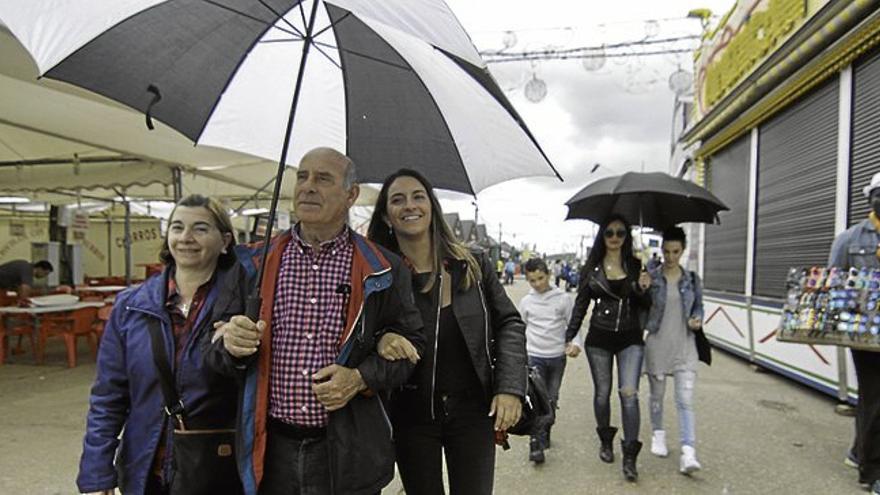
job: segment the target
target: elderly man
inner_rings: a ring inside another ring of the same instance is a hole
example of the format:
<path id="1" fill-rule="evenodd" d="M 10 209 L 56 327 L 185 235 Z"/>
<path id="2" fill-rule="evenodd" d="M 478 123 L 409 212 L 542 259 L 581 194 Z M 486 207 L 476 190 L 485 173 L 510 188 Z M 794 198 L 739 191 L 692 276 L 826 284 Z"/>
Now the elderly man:
<path id="1" fill-rule="evenodd" d="M 859 387 L 859 397 L 856 419 L 856 433 L 853 447 L 847 456 L 846 464 L 859 466 L 859 482 L 870 485 L 872 493 L 880 494 L 880 353 L 853 349 L 851 351 Z M 870 203 L 871 211 L 868 217 L 837 236 L 832 246 L 828 265 L 839 267 L 880 268 L 880 173 L 876 173 L 863 191 Z"/>
<path id="2" fill-rule="evenodd" d="M 32 264 L 26 260 L 18 259 L 0 265 L 0 289 L 17 291 L 19 298 L 25 298 L 30 297 L 34 282 L 34 279 L 41 279 L 46 277 L 49 273 L 53 272 L 53 265 L 48 261 L 42 260 Z"/>
<path id="3" fill-rule="evenodd" d="M 358 196 L 354 163 L 346 156 L 328 147 L 308 151 L 299 164 L 294 192 L 295 213 L 299 221 L 292 229 L 272 239 L 261 290 L 264 299 L 258 323 L 240 315 L 218 326 L 209 360 L 214 367 L 233 375 L 238 369 L 243 379 L 240 427 L 239 469 L 246 493 L 275 494 L 305 493 L 374 494 L 393 479 L 394 454 L 391 429 L 381 395 L 405 383 L 414 366 L 407 360 L 391 362 L 379 357 L 374 346 L 386 329 L 404 334 L 421 353 L 424 344 L 420 317 L 411 297 L 411 277 L 399 258 L 358 235 L 347 225 L 348 213 Z M 247 269 L 256 270 L 262 245 L 237 253 Z"/>

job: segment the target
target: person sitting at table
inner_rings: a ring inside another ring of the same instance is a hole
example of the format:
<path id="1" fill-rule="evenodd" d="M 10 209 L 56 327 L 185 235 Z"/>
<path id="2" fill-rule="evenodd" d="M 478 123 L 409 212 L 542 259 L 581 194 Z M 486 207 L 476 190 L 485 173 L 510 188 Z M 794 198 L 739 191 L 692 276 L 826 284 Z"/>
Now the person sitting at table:
<path id="1" fill-rule="evenodd" d="M 181 475 L 172 456 L 175 429 L 184 429 L 177 418 L 167 415 L 151 339 L 155 332 L 160 332 L 184 411 L 183 421 L 187 430 L 234 429 L 237 407 L 237 386 L 235 381 L 215 374 L 203 365 L 202 350 L 208 346 L 215 332 L 213 323 L 243 313 L 246 295 L 245 274 L 233 251 L 234 231 L 227 213 L 217 201 L 200 195 L 191 195 L 178 202 L 171 214 L 167 233 L 160 255 L 165 269 L 140 285 L 120 292 L 105 328 L 97 360 L 97 375 L 91 391 L 86 431 L 77 482 L 80 491 L 86 493 L 112 493 L 117 486 L 123 493 L 167 494 Z M 241 492 L 240 486 L 227 486 L 223 493 L 235 494 Z"/>
<path id="2" fill-rule="evenodd" d="M 0 289 L 7 291 L 11 290 L 17 292 L 20 299 L 26 298 L 31 295 L 34 282 L 33 279 L 42 279 L 55 270 L 49 261 L 43 260 L 33 263 L 23 259 L 16 259 L 0 265 Z"/>

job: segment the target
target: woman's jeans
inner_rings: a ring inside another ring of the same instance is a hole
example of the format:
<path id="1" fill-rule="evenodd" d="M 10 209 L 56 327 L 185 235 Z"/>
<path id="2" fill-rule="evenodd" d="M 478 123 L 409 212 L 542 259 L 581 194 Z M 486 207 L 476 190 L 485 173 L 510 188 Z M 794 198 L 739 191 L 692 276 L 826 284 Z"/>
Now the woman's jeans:
<path id="1" fill-rule="evenodd" d="M 638 440 L 640 421 L 638 390 L 644 351 L 644 345 L 631 345 L 616 353 L 597 347 L 587 346 L 585 351 L 589 362 L 594 386 L 594 412 L 598 427 L 610 427 L 610 395 L 612 386 L 613 362 L 615 354 L 617 358 L 618 378 L 618 393 L 621 404 L 624 441 L 634 441 Z"/>
<path id="2" fill-rule="evenodd" d="M 488 417 L 489 406 L 482 397 L 460 397 L 438 397 L 436 420 L 426 422 L 405 418 L 395 424 L 395 444 L 398 468 L 406 493 L 425 495 L 444 495 L 442 455 L 445 456 L 450 495 L 489 495 L 493 492 L 495 453 L 494 417 Z"/>
<path id="3" fill-rule="evenodd" d="M 677 407 L 681 445 L 695 447 L 695 420 L 693 408 L 693 399 L 696 376 L 696 371 L 675 371 L 673 375 L 676 407 Z M 663 430 L 663 416 L 664 398 L 666 386 L 666 376 L 659 376 L 649 375 L 650 392 L 651 420 L 653 430 Z"/>

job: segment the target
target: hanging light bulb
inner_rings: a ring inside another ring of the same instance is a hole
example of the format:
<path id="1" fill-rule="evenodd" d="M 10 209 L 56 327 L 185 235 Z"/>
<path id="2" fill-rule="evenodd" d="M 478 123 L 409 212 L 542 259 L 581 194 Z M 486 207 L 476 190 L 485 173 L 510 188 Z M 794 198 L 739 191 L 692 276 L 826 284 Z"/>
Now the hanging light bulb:
<path id="1" fill-rule="evenodd" d="M 513 31 L 504 31 L 502 39 L 502 44 L 505 50 L 511 48 L 516 45 L 518 41 L 516 33 Z"/>
<path id="2" fill-rule="evenodd" d="M 645 22 L 644 30 L 645 30 L 645 38 L 651 38 L 655 37 L 659 34 L 660 30 L 660 25 L 658 21 L 654 20 L 649 20 Z"/>
<path id="3" fill-rule="evenodd" d="M 534 73 L 532 79 L 527 82 L 524 89 L 524 93 L 527 99 L 533 103 L 538 103 L 546 97 L 548 91 L 546 83 L 542 80 L 537 78 L 537 77 Z"/>
<path id="4" fill-rule="evenodd" d="M 606 61 L 605 50 L 604 45 L 597 50 L 593 50 L 587 53 L 588 57 L 582 59 L 581 64 L 584 69 L 591 72 L 599 70 L 604 67 Z"/>
<path id="5" fill-rule="evenodd" d="M 678 96 L 682 96 L 691 92 L 693 87 L 693 74 L 680 68 L 679 68 L 669 76 L 668 83 L 669 88 Z"/>

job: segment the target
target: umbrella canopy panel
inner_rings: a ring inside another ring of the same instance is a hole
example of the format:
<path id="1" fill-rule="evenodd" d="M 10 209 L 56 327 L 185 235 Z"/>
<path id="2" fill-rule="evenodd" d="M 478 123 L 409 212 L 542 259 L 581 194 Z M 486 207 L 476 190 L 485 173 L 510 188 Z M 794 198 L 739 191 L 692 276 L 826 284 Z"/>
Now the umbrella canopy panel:
<path id="1" fill-rule="evenodd" d="M 548 160 L 486 70 L 470 40 L 445 3 L 435 0 L 372 2 L 353 0 L 324 1 L 319 13 L 312 54 L 306 70 L 289 155 L 294 162 L 307 150 L 320 145 L 344 149 L 356 162 L 361 180 L 378 182 L 398 168 L 406 166 L 421 170 L 439 187 L 473 193 L 495 183 L 517 177 L 555 174 Z M 83 87 L 150 114 L 195 141 L 279 161 L 303 42 L 306 2 L 229 0 L 222 2 L 140 0 L 51 3 L 18 1 L 0 3 L 0 18 L 32 54 L 44 75 Z"/>

